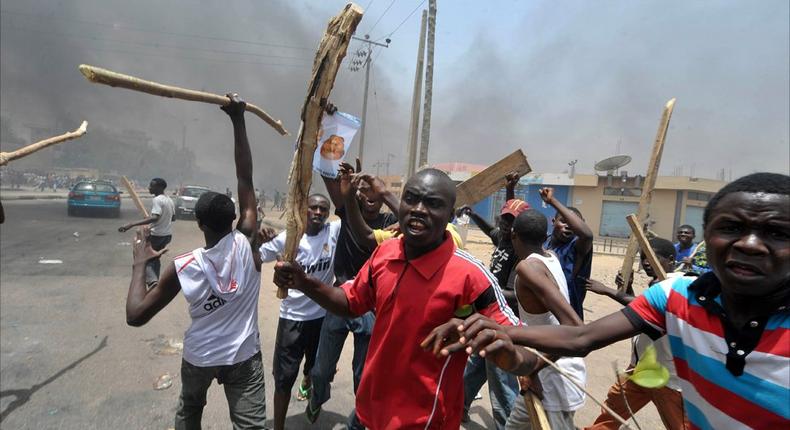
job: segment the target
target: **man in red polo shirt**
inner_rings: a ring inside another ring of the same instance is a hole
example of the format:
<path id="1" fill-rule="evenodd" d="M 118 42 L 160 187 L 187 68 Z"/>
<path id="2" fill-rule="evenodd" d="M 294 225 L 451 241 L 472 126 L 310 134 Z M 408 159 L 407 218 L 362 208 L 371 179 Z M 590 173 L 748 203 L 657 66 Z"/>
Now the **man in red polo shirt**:
<path id="1" fill-rule="evenodd" d="M 452 354 L 446 357 L 433 354 L 451 341 L 443 333 L 457 333 L 458 320 L 445 324 L 446 330 L 431 331 L 455 316 L 460 317 L 478 312 L 504 325 L 518 324 L 517 320 L 507 305 L 495 278 L 480 261 L 456 247 L 444 229 L 452 217 L 455 200 L 455 185 L 445 173 L 435 169 L 425 169 L 414 175 L 405 185 L 398 212 L 402 237 L 381 243 L 355 278 L 336 289 L 306 277 L 298 265 L 278 261 L 275 267 L 275 282 L 278 286 L 299 289 L 326 309 L 338 315 L 358 316 L 375 309 L 377 316 L 356 401 L 357 414 L 361 422 L 370 429 L 459 429 L 463 407 L 463 373 L 467 357 L 463 354 Z"/>

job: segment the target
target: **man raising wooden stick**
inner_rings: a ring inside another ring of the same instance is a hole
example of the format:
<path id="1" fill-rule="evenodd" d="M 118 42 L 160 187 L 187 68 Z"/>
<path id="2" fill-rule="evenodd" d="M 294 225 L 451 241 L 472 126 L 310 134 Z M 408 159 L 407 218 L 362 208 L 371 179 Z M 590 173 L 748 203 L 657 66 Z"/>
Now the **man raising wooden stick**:
<path id="1" fill-rule="evenodd" d="M 188 303 L 191 323 L 184 336 L 184 354 L 181 366 L 182 387 L 175 418 L 175 429 L 200 429 L 203 409 L 206 403 L 207 390 L 215 378 L 224 388 L 234 429 L 263 429 L 266 417 L 264 379 L 258 325 L 258 306 L 261 258 L 257 250 L 256 202 L 252 180 L 252 162 L 244 118 L 244 102 L 234 93 L 228 105 L 220 108 L 230 116 L 234 131 L 234 155 L 238 185 L 239 219 L 234 230 L 235 206 L 225 194 L 207 192 L 201 195 L 195 206 L 196 223 L 205 237 L 205 246 L 179 256 L 167 265 L 158 283 L 147 291 L 144 279 L 146 262 L 158 259 L 167 250 L 154 251 L 149 237 L 139 230 L 133 249 L 134 255 L 133 271 L 126 306 L 127 324 L 142 327 L 182 291 Z"/>

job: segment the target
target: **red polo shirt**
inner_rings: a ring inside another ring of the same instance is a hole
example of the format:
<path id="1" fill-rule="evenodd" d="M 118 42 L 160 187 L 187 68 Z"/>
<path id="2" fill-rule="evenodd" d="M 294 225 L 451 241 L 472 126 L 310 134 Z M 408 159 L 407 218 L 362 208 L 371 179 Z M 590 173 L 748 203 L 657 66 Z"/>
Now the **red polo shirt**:
<path id="1" fill-rule="evenodd" d="M 420 347 L 420 342 L 436 327 L 448 321 L 460 307 L 471 304 L 485 293 L 490 303 L 477 311 L 504 325 L 517 324 L 517 319 L 507 305 L 496 280 L 479 260 L 457 248 L 447 234 L 445 240 L 437 249 L 407 262 L 402 239 L 388 240 L 379 246 L 354 280 L 342 285 L 353 313 L 359 315 L 375 309 L 376 317 L 361 381 L 356 396 L 356 412 L 362 423 L 370 429 L 459 429 L 463 407 L 463 372 L 468 357 L 463 351 L 445 358 L 438 357 Z"/>

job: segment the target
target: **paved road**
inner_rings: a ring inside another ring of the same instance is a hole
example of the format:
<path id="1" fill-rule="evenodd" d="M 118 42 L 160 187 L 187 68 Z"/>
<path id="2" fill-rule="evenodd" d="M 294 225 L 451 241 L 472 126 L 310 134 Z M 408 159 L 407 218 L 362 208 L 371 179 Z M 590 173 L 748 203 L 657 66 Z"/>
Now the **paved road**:
<path id="1" fill-rule="evenodd" d="M 0 384 L 2 391 L 0 401 L 0 427 L 42 429 L 166 429 L 171 427 L 180 386 L 180 352 L 164 355 L 156 354 L 164 340 L 181 340 L 188 323 L 186 304 L 181 295 L 142 329 L 125 325 L 124 307 L 131 265 L 131 233 L 119 234 L 116 227 L 137 217 L 133 205 L 124 203 L 120 219 L 101 217 L 67 217 L 65 201 L 5 201 L 6 221 L 0 228 Z M 271 361 L 279 302 L 275 297 L 271 279 L 271 265 L 264 265 L 260 308 L 260 321 L 266 377 L 268 417 L 272 416 L 272 394 Z M 353 405 L 349 342 L 346 346 L 333 387 L 333 396 L 314 429 L 338 428 Z M 230 429 L 223 391 L 213 384 L 204 415 L 204 429 Z M 193 221 L 177 221 L 170 256 L 201 246 L 202 238 Z M 304 403 L 293 398 L 290 409 L 289 428 L 310 428 L 303 415 Z M 172 388 L 156 392 L 152 385 L 164 372 L 176 375 Z M 477 423 L 466 428 L 486 428 L 480 417 L 488 417 L 481 407 L 475 406 Z M 40 259 L 62 260 L 62 264 L 39 264 Z"/>

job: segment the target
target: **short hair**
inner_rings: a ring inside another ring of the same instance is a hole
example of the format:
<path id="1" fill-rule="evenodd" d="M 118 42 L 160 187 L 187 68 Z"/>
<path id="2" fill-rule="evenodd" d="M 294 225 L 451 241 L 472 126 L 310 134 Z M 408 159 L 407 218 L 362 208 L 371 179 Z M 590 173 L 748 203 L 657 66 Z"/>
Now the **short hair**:
<path id="1" fill-rule="evenodd" d="M 523 242 L 530 243 L 541 243 L 547 238 L 548 222 L 546 216 L 536 209 L 531 208 L 521 213 L 516 217 L 512 227 L 513 231 Z"/>
<path id="2" fill-rule="evenodd" d="M 676 250 L 672 242 L 666 239 L 658 237 L 656 237 L 649 240 L 648 242 L 656 255 L 656 256 L 671 259 L 673 262 L 676 258 Z"/>
<path id="3" fill-rule="evenodd" d="M 167 184 L 165 180 L 161 178 L 157 177 L 151 180 L 151 184 L 152 183 L 162 188 L 162 189 L 166 189 L 167 188 Z"/>
<path id="4" fill-rule="evenodd" d="M 226 231 L 232 228 L 233 221 L 236 217 L 234 203 L 227 195 L 209 190 L 201 195 L 195 205 L 195 217 L 201 224 L 205 225 L 213 231 L 218 233 Z"/>
<path id="5" fill-rule="evenodd" d="M 415 173 L 409 180 L 410 180 L 427 176 L 432 176 L 437 178 L 441 184 L 445 186 L 450 193 L 450 199 L 449 203 L 451 208 L 455 207 L 456 197 L 456 187 L 454 183 L 447 173 L 441 170 L 434 168 L 425 168 Z"/>
<path id="6" fill-rule="evenodd" d="M 325 200 L 331 204 L 331 203 L 330 199 L 326 196 L 320 193 L 314 193 L 309 195 L 307 200 L 309 200 L 313 198 L 320 198 Z"/>
<path id="7" fill-rule="evenodd" d="M 687 229 L 691 230 L 692 234 L 696 235 L 696 231 L 694 227 L 688 224 L 684 224 L 680 226 L 679 226 L 677 230 L 684 229 L 684 228 Z"/>
<path id="8" fill-rule="evenodd" d="M 748 175 L 740 178 L 726 185 L 712 197 L 705 208 L 703 215 L 703 224 L 706 226 L 713 212 L 720 200 L 729 194 L 739 192 L 790 195 L 790 176 L 783 174 L 761 172 Z"/>
<path id="9" fill-rule="evenodd" d="M 578 208 L 571 206 L 570 206 L 566 208 L 571 211 L 573 212 L 583 220 L 581 221 L 585 221 L 584 217 Z M 559 214 L 560 216 L 559 212 L 556 212 L 554 216 L 556 218 Z"/>

